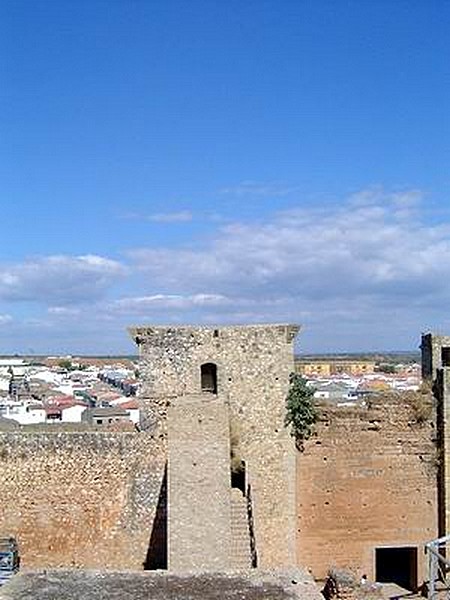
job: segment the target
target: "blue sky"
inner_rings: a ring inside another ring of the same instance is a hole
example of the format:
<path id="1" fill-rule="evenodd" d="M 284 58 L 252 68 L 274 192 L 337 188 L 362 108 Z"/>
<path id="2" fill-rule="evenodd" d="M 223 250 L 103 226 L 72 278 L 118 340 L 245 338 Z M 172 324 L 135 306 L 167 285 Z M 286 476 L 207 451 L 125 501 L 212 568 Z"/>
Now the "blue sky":
<path id="1" fill-rule="evenodd" d="M 434 0 L 260 0 L 256 1 L 94 0 L 4 0 L 0 6 L 0 174 L 2 251 L 0 257 L 0 352 L 85 353 L 132 352 L 125 326 L 144 323 L 199 323 L 294 322 L 304 324 L 298 347 L 305 352 L 416 348 L 421 330 L 450 331 L 450 122 L 449 2 Z"/>

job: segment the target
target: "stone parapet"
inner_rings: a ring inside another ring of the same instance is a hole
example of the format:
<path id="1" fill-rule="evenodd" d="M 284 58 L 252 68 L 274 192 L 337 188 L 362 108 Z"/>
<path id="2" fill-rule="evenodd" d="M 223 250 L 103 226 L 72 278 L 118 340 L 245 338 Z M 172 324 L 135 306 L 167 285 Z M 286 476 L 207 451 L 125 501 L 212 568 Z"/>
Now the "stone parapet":
<path id="1" fill-rule="evenodd" d="M 159 440 L 146 433 L 58 432 L 55 424 L 55 433 L 0 433 L 0 535 L 12 535 L 17 538 L 23 567 L 30 568 L 72 567 L 83 568 L 125 568 L 142 569 L 152 550 L 149 546 L 165 465 L 165 449 Z"/>

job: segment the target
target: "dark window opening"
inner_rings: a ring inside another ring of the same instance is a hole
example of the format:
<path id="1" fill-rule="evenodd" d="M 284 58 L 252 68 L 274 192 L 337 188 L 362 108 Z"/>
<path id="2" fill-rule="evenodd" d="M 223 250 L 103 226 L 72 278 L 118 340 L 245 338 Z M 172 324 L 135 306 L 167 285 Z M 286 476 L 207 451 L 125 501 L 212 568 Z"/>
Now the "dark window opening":
<path id="1" fill-rule="evenodd" d="M 394 583 L 408 590 L 417 591 L 417 547 L 392 547 L 390 548 L 376 548 L 375 552 L 376 570 L 376 581 L 382 583 Z"/>
<path id="2" fill-rule="evenodd" d="M 213 333 L 213 337 L 219 337 L 219 330 L 217 329 L 215 329 Z"/>
<path id="3" fill-rule="evenodd" d="M 207 392 L 217 394 L 217 366 L 212 363 L 206 363 L 201 366 L 201 388 L 203 392 Z"/>
<path id="4" fill-rule="evenodd" d="M 441 350 L 441 356 L 442 366 L 446 367 L 450 366 L 450 347 L 442 347 Z"/>
<path id="5" fill-rule="evenodd" d="M 246 493 L 246 481 L 245 462 L 241 461 L 237 468 L 235 467 L 231 472 L 231 487 L 239 489 L 244 496 Z"/>

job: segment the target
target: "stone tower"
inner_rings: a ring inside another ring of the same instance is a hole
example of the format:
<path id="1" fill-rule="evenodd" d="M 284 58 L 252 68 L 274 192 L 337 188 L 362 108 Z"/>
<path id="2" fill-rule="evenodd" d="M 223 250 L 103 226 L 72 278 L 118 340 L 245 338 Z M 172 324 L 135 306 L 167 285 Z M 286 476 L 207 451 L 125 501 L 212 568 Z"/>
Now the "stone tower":
<path id="1" fill-rule="evenodd" d="M 424 380 L 432 381 L 436 379 L 438 371 L 444 367 L 450 367 L 450 336 L 437 335 L 430 333 L 422 334 L 421 343 L 422 369 L 422 376 Z"/>
<path id="2" fill-rule="evenodd" d="M 142 426 L 165 438 L 169 428 L 169 458 L 177 444 L 177 432 L 167 421 L 175 418 L 177 407 L 186 407 L 196 399 L 195 411 L 199 412 L 203 401 L 207 413 L 214 414 L 208 408 L 208 399 L 223 406 L 217 413 L 226 417 L 238 433 L 239 455 L 245 465 L 245 485 L 251 507 L 252 530 L 258 567 L 269 568 L 292 566 L 296 564 L 295 547 L 296 525 L 295 478 L 295 449 L 293 441 L 284 425 L 286 397 L 289 385 L 289 374 L 294 371 L 293 356 L 293 341 L 299 328 L 291 324 L 214 327 L 171 327 L 147 326 L 130 328 L 130 332 L 139 349 L 141 361 L 141 407 L 144 415 Z M 177 481 L 170 481 L 170 458 L 169 463 L 169 547 L 171 535 L 177 525 L 171 522 L 171 496 L 176 497 Z M 180 434 L 180 442 L 187 457 L 189 453 L 185 432 Z M 207 503 L 208 493 L 206 477 L 202 493 Z M 188 416 L 179 423 L 188 423 Z M 223 563 L 223 569 L 231 566 Z"/>
<path id="3" fill-rule="evenodd" d="M 432 333 L 422 334 L 421 344 L 422 366 L 422 379 L 431 385 L 436 402 L 437 416 L 437 447 L 439 459 L 438 463 L 438 516 L 439 536 L 445 536 L 450 534 L 450 401 L 450 336 L 437 335 Z"/>

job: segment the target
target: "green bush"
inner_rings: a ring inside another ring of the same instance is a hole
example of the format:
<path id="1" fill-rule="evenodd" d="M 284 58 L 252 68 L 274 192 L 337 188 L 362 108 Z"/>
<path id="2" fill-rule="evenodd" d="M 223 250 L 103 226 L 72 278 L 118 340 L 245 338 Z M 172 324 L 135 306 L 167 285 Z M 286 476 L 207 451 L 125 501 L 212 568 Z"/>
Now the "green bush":
<path id="1" fill-rule="evenodd" d="M 299 374 L 292 373 L 290 376 L 290 388 L 286 400 L 286 408 L 285 425 L 290 427 L 291 435 L 295 438 L 297 449 L 303 449 L 303 442 L 308 439 L 313 431 L 313 427 L 318 418 L 318 413 L 314 401 L 314 395 L 315 389 L 308 386 L 306 380 Z"/>

